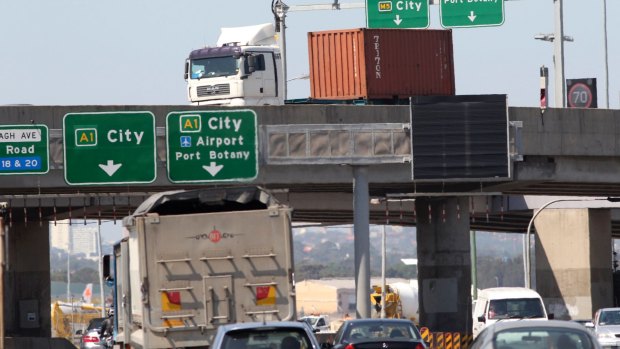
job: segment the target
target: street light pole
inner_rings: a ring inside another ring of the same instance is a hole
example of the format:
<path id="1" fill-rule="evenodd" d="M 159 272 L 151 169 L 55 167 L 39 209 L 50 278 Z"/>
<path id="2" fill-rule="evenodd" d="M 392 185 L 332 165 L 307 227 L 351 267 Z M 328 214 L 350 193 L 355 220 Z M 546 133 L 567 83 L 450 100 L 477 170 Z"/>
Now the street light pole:
<path id="1" fill-rule="evenodd" d="M 605 71 L 605 80 L 606 102 L 606 109 L 609 109 L 609 84 L 608 61 L 608 54 L 607 31 L 607 13 L 606 6 L 607 0 L 603 0 L 603 15 L 604 37 L 604 41 Z"/>
<path id="2" fill-rule="evenodd" d="M 303 11 L 326 10 L 333 10 L 350 9 L 365 8 L 366 3 L 350 3 L 340 4 L 338 0 L 333 0 L 333 3 L 329 4 L 288 5 L 281 0 L 272 0 L 272 12 L 275 18 L 275 27 L 276 31 L 279 35 L 279 45 L 280 49 L 282 74 L 284 83 L 283 90 L 283 97 L 285 101 L 288 95 L 287 78 L 287 64 L 286 31 L 286 19 L 288 11 Z"/>
<path id="3" fill-rule="evenodd" d="M 555 4 L 555 31 L 551 34 L 539 34 L 534 36 L 535 39 L 554 43 L 554 68 L 555 72 L 554 81 L 554 99 L 556 108 L 562 108 L 566 107 L 566 89 L 564 67 L 564 41 L 572 42 L 574 38 L 564 35 L 563 24 L 563 9 L 562 0 L 553 0 Z"/>
<path id="4" fill-rule="evenodd" d="M 555 4 L 555 37 L 558 40 L 554 40 L 554 54 L 555 76 L 555 108 L 562 108 L 566 107 L 565 79 L 564 62 L 564 47 L 563 14 L 563 6 L 562 4 L 563 0 L 554 0 Z"/>
<path id="5" fill-rule="evenodd" d="M 536 217 L 547 207 L 555 203 L 559 202 L 563 202 L 570 201 L 568 202 L 589 201 L 600 201 L 619 202 L 620 199 L 618 198 L 607 197 L 609 198 L 598 198 L 576 199 L 557 199 L 547 202 L 536 211 L 533 216 L 529 222 L 526 234 L 525 243 L 525 266 L 526 264 L 525 272 L 525 288 L 531 288 L 531 271 L 530 242 L 531 228 L 533 224 Z"/>

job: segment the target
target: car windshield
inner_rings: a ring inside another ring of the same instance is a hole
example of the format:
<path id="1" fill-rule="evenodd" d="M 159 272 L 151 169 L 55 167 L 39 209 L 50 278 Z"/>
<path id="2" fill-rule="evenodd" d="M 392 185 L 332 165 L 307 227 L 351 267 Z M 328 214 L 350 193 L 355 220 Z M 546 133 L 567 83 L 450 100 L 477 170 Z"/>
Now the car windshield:
<path id="1" fill-rule="evenodd" d="M 497 333 L 493 341 L 493 347 L 499 349 L 514 349 L 518 348 L 539 349 L 593 349 L 594 346 L 586 332 L 582 332 L 569 329 L 553 328 L 518 328 L 501 331 Z"/>
<path id="2" fill-rule="evenodd" d="M 227 56 L 223 57 L 214 57 L 191 60 L 191 79 L 199 79 L 235 75 L 239 72 L 239 60 L 231 56 Z"/>
<path id="3" fill-rule="evenodd" d="M 606 325 L 620 325 L 620 310 L 608 310 L 610 311 L 605 311 L 601 312 L 601 314 L 599 318 L 599 325 L 605 326 Z"/>
<path id="4" fill-rule="evenodd" d="M 414 328 L 412 323 L 402 322 L 376 321 L 371 322 L 351 323 L 346 332 L 343 339 L 349 342 L 354 342 L 362 340 L 384 340 L 387 338 L 410 339 L 420 339 L 418 333 Z"/>
<path id="5" fill-rule="evenodd" d="M 522 298 L 520 299 L 505 299 L 491 300 L 489 306 L 488 315 L 488 319 L 524 318 L 541 318 L 545 317 L 541 302 L 538 298 Z"/>
<path id="6" fill-rule="evenodd" d="M 95 318 L 91 320 L 90 320 L 87 330 L 100 329 L 102 326 L 102 324 L 105 319 L 106 318 Z"/>
<path id="7" fill-rule="evenodd" d="M 264 328 L 257 328 L 232 331 L 226 334 L 223 340 L 222 349 L 312 349 L 312 345 L 308 337 L 304 331 L 296 328 L 277 328 L 268 327 Z"/>
<path id="8" fill-rule="evenodd" d="M 303 318 L 305 322 L 312 326 L 315 326 L 317 323 L 319 318 L 317 317 L 307 317 Z"/>

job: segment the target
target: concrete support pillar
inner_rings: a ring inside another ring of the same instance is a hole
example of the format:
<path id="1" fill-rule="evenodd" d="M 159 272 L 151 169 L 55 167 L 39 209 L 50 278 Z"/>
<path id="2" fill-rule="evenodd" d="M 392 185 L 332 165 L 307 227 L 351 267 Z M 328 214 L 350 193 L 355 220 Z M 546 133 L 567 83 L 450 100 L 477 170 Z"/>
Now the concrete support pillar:
<path id="1" fill-rule="evenodd" d="M 470 240 L 469 198 L 464 197 L 456 198 L 420 198 L 416 199 L 418 258 L 419 298 L 420 306 L 420 325 L 428 327 L 432 331 L 471 332 L 472 318 Z"/>
<path id="2" fill-rule="evenodd" d="M 549 312 L 554 313 L 555 319 L 576 320 L 591 319 L 595 311 L 600 308 L 613 306 L 612 244 L 610 211 L 606 209 L 589 209 L 545 209 L 535 220 L 536 235 L 535 250 L 535 265 L 536 289 L 542 296 Z"/>
<path id="3" fill-rule="evenodd" d="M 370 244 L 369 221 L 369 193 L 368 168 L 361 166 L 355 166 L 353 170 L 354 179 L 353 188 L 354 228 L 354 252 L 355 274 L 356 300 L 356 318 L 371 318 L 370 305 Z"/>
<path id="4" fill-rule="evenodd" d="M 7 336 L 32 337 L 51 337 L 50 280 L 50 260 L 49 227 L 47 223 L 41 226 L 37 223 L 13 223 L 11 227 L 6 229 L 7 241 L 6 247 L 8 251 L 5 275 L 4 317 Z"/>

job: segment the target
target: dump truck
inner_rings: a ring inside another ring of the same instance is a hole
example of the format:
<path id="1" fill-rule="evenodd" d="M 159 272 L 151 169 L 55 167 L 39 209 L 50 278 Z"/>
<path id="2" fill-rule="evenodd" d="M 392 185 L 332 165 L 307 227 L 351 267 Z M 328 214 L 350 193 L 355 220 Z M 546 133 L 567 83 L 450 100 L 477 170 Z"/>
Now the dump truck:
<path id="1" fill-rule="evenodd" d="M 219 325 L 243 322 L 295 320 L 291 211 L 288 206 L 279 204 L 269 193 L 257 187 L 241 187 L 162 192 L 151 196 L 139 206 L 133 214 L 123 219 L 124 238 L 114 246 L 114 255 L 104 258 L 104 277 L 114 288 L 115 325 L 114 340 L 122 348 L 209 348 Z"/>

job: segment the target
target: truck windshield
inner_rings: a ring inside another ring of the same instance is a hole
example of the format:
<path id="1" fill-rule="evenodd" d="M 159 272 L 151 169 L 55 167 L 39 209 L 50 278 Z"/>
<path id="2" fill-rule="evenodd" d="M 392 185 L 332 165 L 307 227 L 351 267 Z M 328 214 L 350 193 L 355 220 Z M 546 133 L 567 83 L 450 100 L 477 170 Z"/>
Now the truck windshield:
<path id="1" fill-rule="evenodd" d="M 541 302 L 539 299 L 533 298 L 525 298 L 521 299 L 505 299 L 491 300 L 489 307 L 488 315 L 488 319 L 522 318 L 541 318 L 545 317 Z"/>
<path id="2" fill-rule="evenodd" d="M 239 60 L 231 56 L 227 56 L 223 57 L 214 57 L 197 59 L 191 60 L 191 79 L 197 79 L 217 77 L 235 75 L 237 75 L 239 71 Z"/>

